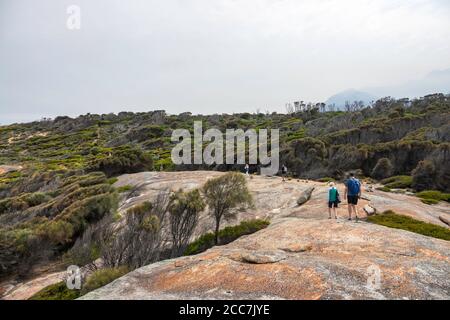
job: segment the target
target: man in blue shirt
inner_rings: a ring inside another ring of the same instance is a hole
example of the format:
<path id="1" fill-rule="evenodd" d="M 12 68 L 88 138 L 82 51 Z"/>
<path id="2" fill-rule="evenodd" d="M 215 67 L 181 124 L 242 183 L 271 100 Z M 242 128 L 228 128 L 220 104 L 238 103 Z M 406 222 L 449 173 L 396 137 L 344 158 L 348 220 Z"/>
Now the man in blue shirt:
<path id="1" fill-rule="evenodd" d="M 344 198 L 347 198 L 349 216 L 348 220 L 352 220 L 352 211 L 354 212 L 356 221 L 358 220 L 357 206 L 356 206 L 361 195 L 361 184 L 359 180 L 355 178 L 353 173 L 349 173 L 349 178 L 345 183 L 345 193 Z"/>

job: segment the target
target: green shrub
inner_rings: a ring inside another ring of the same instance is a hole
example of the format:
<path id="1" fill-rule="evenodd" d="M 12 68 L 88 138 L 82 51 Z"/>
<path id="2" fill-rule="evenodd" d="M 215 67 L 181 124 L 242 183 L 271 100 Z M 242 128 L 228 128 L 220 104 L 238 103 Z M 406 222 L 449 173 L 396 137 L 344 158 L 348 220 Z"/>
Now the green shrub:
<path id="1" fill-rule="evenodd" d="M 128 273 L 129 271 L 127 267 L 120 267 L 116 268 L 106 268 L 98 270 L 91 274 L 87 279 L 83 286 L 82 285 L 81 296 L 87 293 L 103 286 Z"/>
<path id="2" fill-rule="evenodd" d="M 432 199 L 420 199 L 422 203 L 430 205 L 438 204 L 439 202 L 438 200 Z"/>
<path id="3" fill-rule="evenodd" d="M 445 201 L 450 202 L 450 193 L 445 193 L 435 190 L 426 190 L 415 194 L 417 197 L 421 198 L 422 202 L 426 203 L 427 204 L 436 204 L 440 201 Z"/>
<path id="4" fill-rule="evenodd" d="M 125 173 L 134 173 L 142 171 L 153 170 L 153 161 L 150 155 L 138 148 L 127 146 L 122 146 L 115 149 L 111 152 L 93 161 L 89 166 L 89 170 L 94 171 L 99 171 L 103 172 L 108 176 L 112 176 Z"/>
<path id="5" fill-rule="evenodd" d="M 429 189 L 433 189 L 435 187 L 436 177 L 436 170 L 434 165 L 431 161 L 426 160 L 420 161 L 416 168 L 412 172 L 412 186 L 415 190 L 420 191 Z"/>
<path id="6" fill-rule="evenodd" d="M 229 226 L 219 231 L 219 245 L 223 245 L 231 242 L 235 240 L 244 235 L 248 235 L 265 228 L 271 223 L 268 220 L 254 219 L 253 220 L 243 221 L 238 225 L 234 226 Z M 186 250 L 184 254 L 187 255 L 192 255 L 200 253 L 214 246 L 215 237 L 214 233 L 206 233 L 190 244 Z"/>
<path id="7" fill-rule="evenodd" d="M 64 281 L 46 287 L 35 294 L 28 300 L 72 300 L 77 299 L 80 295 L 80 290 L 68 289 L 66 284 Z"/>
<path id="8" fill-rule="evenodd" d="M 130 191 L 133 189 L 133 186 L 129 185 L 123 185 L 125 186 L 118 187 L 117 190 L 118 193 L 122 193 Z"/>
<path id="9" fill-rule="evenodd" d="M 446 240 L 450 240 L 450 230 L 447 228 L 439 226 L 433 224 L 420 221 L 407 216 L 397 214 L 390 210 L 388 210 L 379 215 L 369 216 L 367 219 L 369 222 L 393 228 L 405 230 L 432 237 Z"/>
<path id="10" fill-rule="evenodd" d="M 395 176 L 388 178 L 382 180 L 381 183 L 385 185 L 385 187 L 393 189 L 406 188 L 410 188 L 412 184 L 412 176 L 401 175 L 399 176 Z"/>
<path id="11" fill-rule="evenodd" d="M 376 179 L 382 179 L 391 176 L 391 175 L 393 171 L 393 166 L 391 162 L 388 158 L 380 158 L 375 166 L 372 171 L 371 176 L 375 178 Z"/>
<path id="12" fill-rule="evenodd" d="M 107 183 L 111 185 L 115 184 L 118 180 L 118 178 L 116 177 L 111 177 L 113 178 L 109 178 L 107 181 Z"/>
<path id="13" fill-rule="evenodd" d="M 384 187 L 380 187 L 376 188 L 377 190 L 385 192 L 391 192 L 391 189 L 389 187 L 383 186 Z"/>

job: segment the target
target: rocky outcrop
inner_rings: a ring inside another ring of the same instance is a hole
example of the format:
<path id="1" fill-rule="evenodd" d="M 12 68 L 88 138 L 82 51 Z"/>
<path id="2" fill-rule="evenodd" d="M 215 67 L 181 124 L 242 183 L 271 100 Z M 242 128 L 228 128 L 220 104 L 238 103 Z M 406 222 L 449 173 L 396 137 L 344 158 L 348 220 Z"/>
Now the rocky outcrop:
<path id="1" fill-rule="evenodd" d="M 329 220 L 326 206 L 327 186 L 321 183 L 297 181 L 282 182 L 280 178 L 255 177 L 249 180 L 249 186 L 255 198 L 255 208 L 239 215 L 238 219 L 261 217 L 269 218 L 271 222 L 269 227 L 251 235 L 242 237 L 229 245 L 215 247 L 201 254 L 158 262 L 136 270 L 97 290 L 85 295 L 80 299 L 450 299 L 450 242 L 436 239 L 401 230 L 388 228 L 364 222 L 346 221 L 347 211 L 345 201 L 338 210 L 338 220 Z M 398 194 L 389 194 L 376 190 L 365 200 L 361 200 L 358 206 L 360 215 L 364 217 L 363 207 L 368 204 L 379 211 L 390 209 L 424 221 L 445 225 L 438 217 L 449 213 L 450 205 L 427 206 L 414 197 Z M 126 184 L 147 175 L 146 186 L 140 194 L 128 202 L 142 202 L 158 189 L 156 181 L 163 186 L 194 188 L 200 185 L 210 176 L 222 173 L 184 172 L 180 173 L 150 173 L 124 176 L 120 178 L 118 184 Z M 296 199 L 311 186 L 315 188 L 309 201 L 298 207 Z"/>
<path id="2" fill-rule="evenodd" d="M 450 287 L 450 243 L 404 231 L 387 228 L 362 222 L 358 223 L 342 221 L 317 220 L 292 218 L 285 218 L 275 222 L 266 229 L 227 245 L 213 248 L 202 254 L 165 261 L 143 267 L 87 295 L 81 299 L 448 299 Z M 281 249 L 302 243 L 311 243 L 311 250 L 288 252 Z M 374 274 L 373 270 L 379 271 L 379 278 Z"/>

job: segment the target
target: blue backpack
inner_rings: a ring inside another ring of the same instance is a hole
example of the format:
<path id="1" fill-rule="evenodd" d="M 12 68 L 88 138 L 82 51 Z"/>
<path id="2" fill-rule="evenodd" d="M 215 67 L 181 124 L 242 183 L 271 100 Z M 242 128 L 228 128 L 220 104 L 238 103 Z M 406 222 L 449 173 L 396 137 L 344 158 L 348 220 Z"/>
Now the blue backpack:
<path id="1" fill-rule="evenodd" d="M 360 192 L 360 183 L 357 179 L 353 178 L 351 178 L 347 181 L 348 195 L 354 196 L 352 195 L 358 195 Z"/>

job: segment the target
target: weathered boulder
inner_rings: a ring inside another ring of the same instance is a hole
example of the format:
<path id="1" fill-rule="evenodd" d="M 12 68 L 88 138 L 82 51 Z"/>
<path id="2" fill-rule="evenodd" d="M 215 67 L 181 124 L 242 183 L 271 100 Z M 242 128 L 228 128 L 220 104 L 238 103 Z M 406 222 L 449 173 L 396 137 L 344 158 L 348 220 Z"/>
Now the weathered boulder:
<path id="1" fill-rule="evenodd" d="M 315 188 L 314 187 L 310 187 L 308 188 L 302 192 L 302 194 L 298 197 L 297 202 L 297 203 L 299 206 L 304 204 L 305 203 L 311 198 L 312 192 L 313 192 Z"/>
<path id="2" fill-rule="evenodd" d="M 366 213 L 368 216 L 372 215 L 376 213 L 376 209 L 371 206 L 368 204 L 366 204 L 363 208 Z"/>

